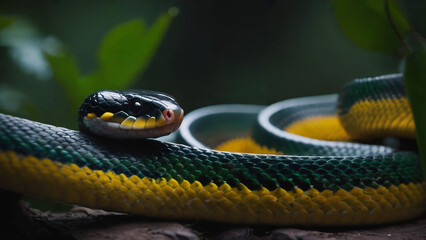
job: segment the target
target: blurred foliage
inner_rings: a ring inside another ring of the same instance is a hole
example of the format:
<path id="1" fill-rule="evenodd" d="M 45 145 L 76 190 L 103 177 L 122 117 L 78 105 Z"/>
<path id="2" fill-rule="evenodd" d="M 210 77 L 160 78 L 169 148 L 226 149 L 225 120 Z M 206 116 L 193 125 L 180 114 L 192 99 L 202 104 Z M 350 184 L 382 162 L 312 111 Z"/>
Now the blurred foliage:
<path id="1" fill-rule="evenodd" d="M 55 78 L 63 87 L 68 97 L 71 104 L 71 109 L 76 110 L 83 100 L 90 94 L 98 90 L 109 89 L 119 90 L 129 88 L 146 67 L 162 39 L 169 25 L 171 20 L 177 13 L 177 9 L 171 8 L 168 13 L 161 15 L 151 27 L 147 28 L 145 22 L 139 19 L 130 21 L 113 28 L 103 39 L 98 52 L 99 69 L 87 75 L 81 75 L 78 65 L 75 59 L 66 47 L 62 45 L 59 48 L 44 52 L 53 70 Z"/>
<path id="2" fill-rule="evenodd" d="M 8 52 L 11 58 L 14 62 L 22 71 L 34 76 L 38 80 L 48 80 L 51 76 L 51 71 L 48 62 L 44 59 L 42 47 L 53 41 L 58 41 L 53 37 L 43 37 L 41 33 L 29 22 L 23 19 L 16 19 L 0 32 L 0 46 L 4 46 L 8 48 Z"/>
<path id="3" fill-rule="evenodd" d="M 15 20 L 15 18 L 3 16 L 0 16 L 0 29 L 10 26 Z"/>
<path id="4" fill-rule="evenodd" d="M 418 148 L 422 159 L 423 174 L 426 178 L 426 111 L 423 109 L 426 105 L 426 44 L 419 42 L 419 46 L 415 49 L 411 51 L 408 55 L 406 59 L 404 71 L 404 81 L 410 101 L 411 106 L 413 113 L 416 126 L 416 136 Z"/>
<path id="5" fill-rule="evenodd" d="M 339 24 L 346 35 L 357 44 L 362 47 L 368 49 L 393 54 L 399 54 L 404 53 L 405 49 L 403 44 L 390 23 L 386 7 L 387 4 L 396 28 L 399 30 L 399 34 L 403 37 L 410 31 L 410 25 L 404 16 L 395 0 L 348 0 L 344 1 L 338 0 L 332 0 L 333 7 Z"/>
<path id="6" fill-rule="evenodd" d="M 373 76 L 396 71 L 399 62 L 396 57 L 362 50 L 346 39 L 338 27 L 329 1 L 299 0 L 246 2 L 241 0 L 223 2 L 190 0 L 186 1 L 164 0 L 151 1 L 129 0 L 125 4 L 118 1 L 107 0 L 102 3 L 92 2 L 41 0 L 36 4 L 28 0 L 6 0 L 0 2 L 0 15 L 12 16 L 20 21 L 25 19 L 36 33 L 34 38 L 28 35 L 21 37 L 35 40 L 27 42 L 9 38 L 14 43 L 21 42 L 19 53 L 28 56 L 37 46 L 49 55 L 63 55 L 71 57 L 71 62 L 78 71 L 78 79 L 83 80 L 95 73 L 101 75 L 100 53 L 105 35 L 113 28 L 132 19 L 143 19 L 147 26 L 153 26 L 159 16 L 176 4 L 181 14 L 174 18 L 166 34 L 146 67 L 134 79 L 130 87 L 163 91 L 174 95 L 187 112 L 206 105 L 226 103 L 268 104 L 288 98 L 337 92 L 344 83 L 354 78 Z M 76 103 L 72 104 L 62 82 L 58 81 L 45 57 L 32 60 L 24 58 L 19 62 L 11 54 L 12 46 L 0 45 L 0 83 L 10 89 L 19 91 L 36 108 L 36 115 L 26 116 L 19 111 L 13 114 L 34 120 L 76 129 Z M 33 63 L 32 68 L 47 65 L 51 76 L 42 80 L 34 71 L 30 72 L 21 64 L 24 60 Z M 14 24 L 18 30 L 23 30 L 24 26 Z M 121 77 L 114 81 L 127 81 Z M 24 49 L 33 49 L 29 53 Z"/>
<path id="7" fill-rule="evenodd" d="M 11 58 L 21 70 L 30 73 L 35 73 L 35 75 L 44 75 L 45 71 L 40 71 L 40 66 L 44 66 L 48 64 L 42 61 L 40 62 L 42 54 L 38 46 L 36 34 L 28 23 L 22 20 L 12 17 L 0 16 L 0 47 L 6 47 Z M 5 83 L 1 83 L 0 86 L 0 109 L 5 113 L 14 115 L 15 114 L 19 114 L 24 117 L 28 117 L 37 115 L 37 109 L 32 103 L 24 94 Z"/>
<path id="8" fill-rule="evenodd" d="M 426 36 L 426 16 L 425 12 L 426 8 L 426 1 L 422 0 L 398 0 L 398 2 L 401 7 L 407 18 L 410 22 L 412 27 L 413 27 L 415 32 L 419 33 L 423 38 L 423 40 Z"/>
<path id="9" fill-rule="evenodd" d="M 413 113 L 416 125 L 416 134 L 418 147 L 421 156 L 424 176 L 426 177 L 426 148 L 424 144 L 426 143 L 426 113 L 423 108 L 426 104 L 426 18 L 426 1 L 416 0 L 410 1 L 379 0 L 373 1 L 365 0 L 361 1 L 357 0 L 344 1 L 332 0 L 333 7 L 338 21 L 343 30 L 351 40 L 363 47 L 372 50 L 381 51 L 393 54 L 397 53 L 403 53 L 405 64 L 403 72 L 405 85 Z M 407 50 L 400 52 L 400 48 L 404 48 Z"/>

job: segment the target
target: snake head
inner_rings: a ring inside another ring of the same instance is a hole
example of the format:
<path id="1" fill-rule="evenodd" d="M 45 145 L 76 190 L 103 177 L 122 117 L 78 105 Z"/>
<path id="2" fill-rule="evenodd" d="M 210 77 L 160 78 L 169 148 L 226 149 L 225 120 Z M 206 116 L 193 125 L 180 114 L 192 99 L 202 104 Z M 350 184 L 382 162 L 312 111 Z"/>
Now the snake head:
<path id="1" fill-rule="evenodd" d="M 166 135 L 177 130 L 183 119 L 184 112 L 177 102 L 175 98 L 167 94 L 155 91 L 141 90 L 132 90 L 128 91 L 98 91 L 88 96 L 81 105 L 79 111 L 79 126 L 80 130 L 93 133 L 97 135 L 115 138 L 151 138 Z"/>

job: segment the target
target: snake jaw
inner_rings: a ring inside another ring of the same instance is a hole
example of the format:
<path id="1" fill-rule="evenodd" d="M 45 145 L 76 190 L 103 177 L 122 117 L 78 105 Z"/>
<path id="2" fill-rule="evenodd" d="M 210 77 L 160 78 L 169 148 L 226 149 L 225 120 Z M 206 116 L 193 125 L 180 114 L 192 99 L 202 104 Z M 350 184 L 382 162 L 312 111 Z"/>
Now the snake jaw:
<path id="1" fill-rule="evenodd" d="M 98 117 L 93 113 L 89 113 L 83 120 L 86 129 L 99 135 L 114 138 L 151 138 L 166 135 L 177 130 L 183 117 L 182 115 L 168 122 L 162 116 L 158 118 L 152 117 L 147 118 L 143 117 L 137 117 L 130 116 L 120 121 L 119 118 L 112 118 L 107 119 L 102 116 L 109 113 L 104 114 L 100 117 Z"/>

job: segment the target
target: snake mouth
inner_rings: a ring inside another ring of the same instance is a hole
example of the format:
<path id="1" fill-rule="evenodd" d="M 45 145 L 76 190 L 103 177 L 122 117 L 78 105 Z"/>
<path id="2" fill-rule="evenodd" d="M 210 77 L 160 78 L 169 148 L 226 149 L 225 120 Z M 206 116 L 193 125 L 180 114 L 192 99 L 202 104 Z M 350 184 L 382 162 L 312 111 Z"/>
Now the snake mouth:
<path id="1" fill-rule="evenodd" d="M 103 136 L 118 138 L 140 138 L 157 137 L 166 135 L 177 130 L 183 120 L 184 112 L 181 108 L 176 109 L 166 109 L 160 114 L 153 116 L 146 115 L 137 117 L 129 115 L 127 112 L 121 111 L 115 113 L 109 112 L 105 112 L 99 115 L 95 113 L 88 113 L 84 118 L 84 125 L 91 131 Z"/>

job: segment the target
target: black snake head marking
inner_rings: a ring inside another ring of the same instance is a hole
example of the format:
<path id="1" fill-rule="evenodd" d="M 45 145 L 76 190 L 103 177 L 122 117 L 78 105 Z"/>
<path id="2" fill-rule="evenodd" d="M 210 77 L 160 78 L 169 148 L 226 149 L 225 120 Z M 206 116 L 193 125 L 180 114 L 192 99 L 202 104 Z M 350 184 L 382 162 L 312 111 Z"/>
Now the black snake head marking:
<path id="1" fill-rule="evenodd" d="M 115 138 L 148 138 L 166 135 L 178 129 L 182 121 L 184 113 L 183 110 L 172 96 L 160 92 L 143 90 L 131 90 L 129 91 L 98 91 L 88 96 L 81 105 L 79 111 L 79 124 L 80 130 L 93 133 L 97 135 Z"/>

